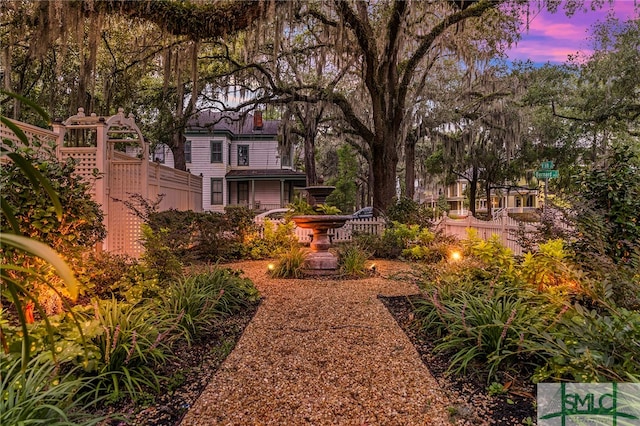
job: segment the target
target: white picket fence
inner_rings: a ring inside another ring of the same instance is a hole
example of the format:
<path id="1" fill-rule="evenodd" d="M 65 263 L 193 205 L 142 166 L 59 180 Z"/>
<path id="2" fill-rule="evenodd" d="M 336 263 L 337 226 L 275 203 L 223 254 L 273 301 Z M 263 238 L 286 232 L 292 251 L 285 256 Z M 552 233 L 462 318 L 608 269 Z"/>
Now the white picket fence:
<path id="1" fill-rule="evenodd" d="M 471 216 L 461 219 L 454 219 L 444 216 L 437 221 L 435 229 L 441 231 L 446 235 L 454 236 L 460 239 L 466 239 L 468 234 L 467 230 L 471 228 L 476 230 L 479 238 L 487 241 L 493 235 L 497 235 L 504 246 L 510 248 L 517 255 L 523 254 L 523 248 L 515 241 L 514 232 L 520 230 L 520 231 L 529 232 L 535 231 L 536 227 L 528 223 L 516 220 L 508 216 L 508 211 L 501 211 L 493 220 L 489 221 L 479 220 Z"/>
<path id="2" fill-rule="evenodd" d="M 386 222 L 384 218 L 369 218 L 365 219 L 360 219 L 348 220 L 343 227 L 329 230 L 328 235 L 333 243 L 350 241 L 354 233 L 365 233 L 382 235 L 386 225 Z M 300 243 L 307 244 L 311 242 L 312 236 L 312 231 L 309 229 L 302 228 L 295 226 L 294 229 L 294 233 Z M 257 220 L 256 222 L 259 226 L 263 225 L 264 221 Z M 273 223 L 282 223 L 284 220 L 272 220 Z"/>
<path id="3" fill-rule="evenodd" d="M 445 216 L 435 221 L 435 230 L 440 231 L 447 235 L 454 236 L 460 239 L 465 239 L 468 235 L 467 231 L 470 227 L 476 230 L 478 237 L 487 240 L 496 234 L 504 246 L 510 248 L 516 256 L 523 254 L 523 248 L 515 241 L 514 232 L 519 230 L 530 233 L 536 229 L 534 225 L 510 218 L 507 212 L 503 210 L 492 221 L 483 221 L 470 216 L 462 219 L 455 219 Z M 366 233 L 382 235 L 387 223 L 383 217 L 366 219 L 356 219 L 347 221 L 343 227 L 330 230 L 329 235 L 332 242 L 349 242 L 354 233 Z M 294 232 L 300 243 L 307 244 L 311 242 L 312 232 L 308 229 L 295 227 Z M 273 223 L 280 223 L 284 220 L 274 220 Z M 259 226 L 264 222 L 258 222 Z"/>

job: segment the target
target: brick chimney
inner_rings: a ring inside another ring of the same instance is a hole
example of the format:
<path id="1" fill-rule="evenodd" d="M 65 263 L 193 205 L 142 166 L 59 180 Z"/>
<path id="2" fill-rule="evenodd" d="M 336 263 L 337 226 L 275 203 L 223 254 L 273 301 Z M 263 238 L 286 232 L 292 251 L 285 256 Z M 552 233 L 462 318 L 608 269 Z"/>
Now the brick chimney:
<path id="1" fill-rule="evenodd" d="M 263 126 L 262 112 L 258 110 L 254 111 L 253 120 L 253 129 L 256 130 L 262 130 Z"/>

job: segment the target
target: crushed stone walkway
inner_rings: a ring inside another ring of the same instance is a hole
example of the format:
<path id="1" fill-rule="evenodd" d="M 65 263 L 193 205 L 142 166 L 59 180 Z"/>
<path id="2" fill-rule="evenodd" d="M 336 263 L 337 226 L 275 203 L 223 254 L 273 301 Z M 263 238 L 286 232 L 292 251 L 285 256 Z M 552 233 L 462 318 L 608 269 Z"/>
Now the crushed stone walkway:
<path id="1" fill-rule="evenodd" d="M 234 263 L 233 268 L 244 270 L 260 290 L 263 300 L 255 316 L 245 330 L 241 338 L 182 422 L 182 426 L 225 424 L 230 425 L 450 425 L 447 408 L 450 404 L 409 340 L 382 303 L 377 299 L 377 295 L 392 296 L 415 294 L 418 289 L 407 280 L 388 279 L 409 266 L 391 261 L 375 261 L 378 273 L 375 277 L 353 280 L 314 279 L 296 280 L 280 280 L 267 277 L 267 261 Z"/>

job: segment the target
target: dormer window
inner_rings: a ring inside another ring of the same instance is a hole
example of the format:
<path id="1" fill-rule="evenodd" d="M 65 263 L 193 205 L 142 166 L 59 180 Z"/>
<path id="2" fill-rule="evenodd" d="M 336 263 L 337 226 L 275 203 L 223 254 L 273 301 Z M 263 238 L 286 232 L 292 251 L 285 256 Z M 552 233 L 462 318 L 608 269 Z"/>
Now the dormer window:
<path id="1" fill-rule="evenodd" d="M 249 146 L 247 145 L 239 145 L 238 148 L 238 160 L 237 165 L 240 166 L 249 166 Z"/>

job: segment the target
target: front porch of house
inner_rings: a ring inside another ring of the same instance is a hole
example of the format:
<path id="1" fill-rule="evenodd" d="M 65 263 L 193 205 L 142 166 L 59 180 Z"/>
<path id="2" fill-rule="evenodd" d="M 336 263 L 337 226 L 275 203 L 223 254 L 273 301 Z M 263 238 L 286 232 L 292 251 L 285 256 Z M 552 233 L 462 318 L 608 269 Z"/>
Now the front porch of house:
<path id="1" fill-rule="evenodd" d="M 286 207 L 293 200 L 296 193 L 306 186 L 306 177 L 304 173 L 286 169 L 270 170 L 233 170 L 227 173 L 226 178 L 228 199 L 227 206 L 240 206 L 249 208 L 256 211 L 267 211 L 273 209 Z"/>

